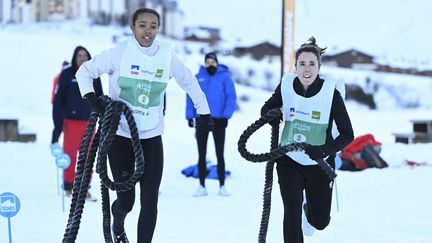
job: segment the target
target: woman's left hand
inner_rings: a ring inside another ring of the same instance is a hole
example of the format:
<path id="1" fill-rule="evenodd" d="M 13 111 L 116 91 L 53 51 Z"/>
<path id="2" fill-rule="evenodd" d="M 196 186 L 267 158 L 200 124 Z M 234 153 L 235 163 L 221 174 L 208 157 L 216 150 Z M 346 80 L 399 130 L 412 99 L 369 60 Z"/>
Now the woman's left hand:
<path id="1" fill-rule="evenodd" d="M 320 146 L 308 145 L 305 149 L 305 153 L 313 160 L 317 160 L 326 157 L 325 153 L 322 148 L 322 146 Z"/>

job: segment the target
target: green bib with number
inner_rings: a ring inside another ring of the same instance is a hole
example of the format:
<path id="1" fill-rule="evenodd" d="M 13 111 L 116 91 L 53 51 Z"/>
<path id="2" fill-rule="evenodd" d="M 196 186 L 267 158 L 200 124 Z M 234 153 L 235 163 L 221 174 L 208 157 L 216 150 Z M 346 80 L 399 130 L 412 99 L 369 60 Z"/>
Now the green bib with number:
<path id="1" fill-rule="evenodd" d="M 120 89 L 120 93 L 119 98 L 127 104 L 132 111 L 134 117 L 137 125 L 138 130 L 143 131 L 149 130 L 155 128 L 161 120 L 163 105 L 163 98 L 169 78 L 171 59 L 171 53 L 168 48 L 162 48 L 162 43 L 158 43 L 159 51 L 153 56 L 145 55 L 135 42 L 131 39 L 127 44 L 126 48 L 121 60 L 119 77 L 118 81 Z"/>
<path id="2" fill-rule="evenodd" d="M 335 87 L 335 83 L 332 81 L 324 81 L 322 88 L 317 94 L 312 97 L 307 98 L 296 94 L 293 87 L 294 78 L 290 75 L 284 75 L 281 84 L 281 90 L 283 105 L 283 109 L 285 121 L 283 130 L 281 136 L 281 145 L 284 145 L 292 143 L 303 142 L 313 145 L 321 145 L 325 143 L 326 139 L 326 132 L 328 125 Z M 299 163 L 305 165 L 317 164 L 312 160 L 303 152 L 288 152 L 287 155 Z"/>

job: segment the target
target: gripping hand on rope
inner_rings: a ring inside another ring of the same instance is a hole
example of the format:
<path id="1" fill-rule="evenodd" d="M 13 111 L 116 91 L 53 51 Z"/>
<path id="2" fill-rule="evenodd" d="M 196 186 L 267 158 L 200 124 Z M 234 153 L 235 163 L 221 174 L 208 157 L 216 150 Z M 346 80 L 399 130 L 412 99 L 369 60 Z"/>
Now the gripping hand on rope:
<path id="1" fill-rule="evenodd" d="M 105 106 L 101 104 L 100 100 L 96 97 L 94 92 L 91 92 L 84 95 L 84 97 L 87 101 L 89 105 L 92 110 L 92 112 L 95 112 L 99 114 L 103 114 L 105 110 Z"/>
<path id="2" fill-rule="evenodd" d="M 325 158 L 327 156 L 322 147 L 322 146 L 307 145 L 305 148 L 305 152 L 310 158 L 311 159 L 316 161 L 317 160 Z"/>
<path id="3" fill-rule="evenodd" d="M 272 127 L 274 126 L 278 126 L 283 119 L 282 118 L 282 113 L 280 112 L 274 112 L 271 117 L 274 118 L 268 122 Z M 264 105 L 261 109 L 261 113 L 260 111 L 261 117 L 264 117 L 271 109 L 266 105 Z"/>
<path id="4" fill-rule="evenodd" d="M 262 154 L 253 154 L 246 150 L 246 143 L 250 136 L 262 126 L 275 120 L 280 119 L 281 115 L 281 112 L 279 108 L 274 109 L 270 110 L 266 113 L 258 120 L 256 121 L 246 129 L 240 137 L 238 143 L 238 150 L 242 157 L 249 161 L 254 162 L 264 162 L 276 159 L 282 156 L 288 152 L 299 151 L 304 150 L 304 143 L 298 143 L 288 144 L 277 148 L 272 148 L 270 152 Z M 277 133 L 271 135 L 277 139 Z M 277 123 L 277 128 L 279 125 L 279 120 Z"/>

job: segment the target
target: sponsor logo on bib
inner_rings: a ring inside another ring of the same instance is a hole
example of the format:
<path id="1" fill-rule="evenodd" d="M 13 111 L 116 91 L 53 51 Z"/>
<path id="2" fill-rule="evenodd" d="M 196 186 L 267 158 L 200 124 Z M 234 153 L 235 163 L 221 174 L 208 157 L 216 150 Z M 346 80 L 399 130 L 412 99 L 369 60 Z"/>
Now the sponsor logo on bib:
<path id="1" fill-rule="evenodd" d="M 318 111 L 312 111 L 312 119 L 316 120 L 320 120 L 320 112 Z"/>
<path id="2" fill-rule="evenodd" d="M 163 69 L 157 69 L 155 76 L 155 77 L 160 78 L 163 76 Z"/>
<path id="3" fill-rule="evenodd" d="M 131 66 L 130 70 L 131 69 L 130 73 L 135 75 L 139 75 L 139 65 L 131 65 Z"/>
<path id="4" fill-rule="evenodd" d="M 291 117 L 295 117 L 295 108 L 291 107 L 290 109 L 290 113 L 289 116 Z"/>

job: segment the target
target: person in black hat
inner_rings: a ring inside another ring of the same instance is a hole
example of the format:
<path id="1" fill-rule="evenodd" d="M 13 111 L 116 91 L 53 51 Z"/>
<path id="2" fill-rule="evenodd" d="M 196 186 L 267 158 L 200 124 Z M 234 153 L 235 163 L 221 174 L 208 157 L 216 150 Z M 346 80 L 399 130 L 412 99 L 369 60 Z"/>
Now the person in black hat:
<path id="1" fill-rule="evenodd" d="M 216 53 L 211 52 L 206 54 L 204 59 L 205 63 L 200 69 L 196 77 L 200 85 L 206 96 L 209 106 L 211 116 L 214 122 L 214 129 L 212 132 L 215 145 L 217 161 L 217 169 L 219 182 L 220 186 L 219 191 L 219 196 L 230 196 L 225 187 L 225 166 L 224 153 L 225 131 L 229 120 L 232 116 L 236 108 L 236 93 L 233 81 L 231 77 L 227 66 L 219 63 Z M 205 196 L 208 194 L 205 186 L 205 180 L 207 173 L 206 157 L 209 132 L 201 133 L 197 130 L 196 135 L 199 159 L 198 158 L 199 181 L 200 184 L 194 196 Z M 186 113 L 186 117 L 189 127 L 194 127 L 194 121 L 198 116 L 195 108 L 189 96 L 187 96 Z"/>

